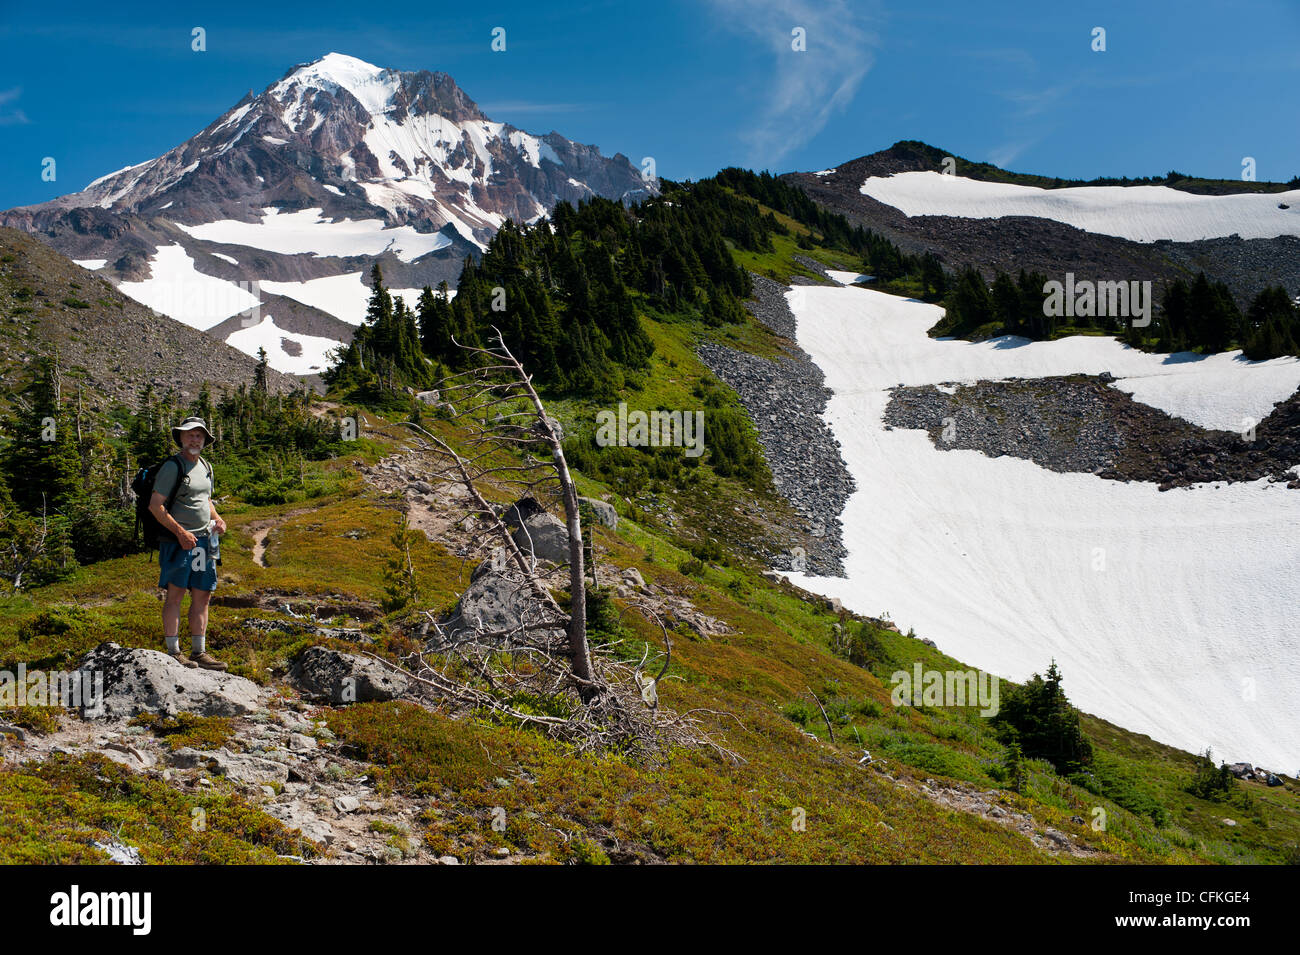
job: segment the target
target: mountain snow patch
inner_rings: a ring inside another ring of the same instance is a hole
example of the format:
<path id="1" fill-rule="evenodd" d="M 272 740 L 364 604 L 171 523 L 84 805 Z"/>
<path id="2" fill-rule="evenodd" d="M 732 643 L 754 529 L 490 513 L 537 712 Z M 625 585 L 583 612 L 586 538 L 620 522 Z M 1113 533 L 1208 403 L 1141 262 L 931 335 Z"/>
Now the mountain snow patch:
<path id="1" fill-rule="evenodd" d="M 300 334 L 280 329 L 270 314 L 264 313 L 258 324 L 232 332 L 226 339 L 227 343 L 248 355 L 256 357 L 260 348 L 266 349 L 268 365 L 275 370 L 294 375 L 308 375 L 322 372 L 329 364 L 328 353 L 333 349 L 339 347 L 340 343 L 330 338 Z M 285 350 L 284 341 L 294 344 L 300 353 L 295 355 Z"/>
<path id="2" fill-rule="evenodd" d="M 180 244 L 160 246 L 150 259 L 151 275 L 144 281 L 119 283 L 118 289 L 141 304 L 199 330 L 206 330 L 226 319 L 258 304 L 258 298 L 247 289 L 235 283 L 201 273 L 195 267 L 194 261 Z"/>
<path id="3" fill-rule="evenodd" d="M 392 251 L 404 262 L 409 262 L 427 253 L 451 245 L 451 239 L 438 233 L 421 233 L 408 226 L 386 228 L 380 219 L 350 220 L 331 220 L 324 218 L 320 207 L 285 213 L 270 206 L 264 210 L 260 224 L 227 219 L 192 227 L 177 223 L 178 228 L 197 239 L 225 244 L 239 245 L 285 254 L 312 253 L 317 257 L 363 255 L 378 255 L 387 250 Z"/>
<path id="4" fill-rule="evenodd" d="M 859 192 L 898 209 L 908 216 L 935 215 L 974 218 L 1025 216 L 1053 219 L 1087 231 L 1144 242 L 1166 239 L 1183 242 L 1239 234 L 1243 239 L 1300 236 L 1300 190 L 1278 193 L 1211 196 L 1190 194 L 1164 186 L 1090 186 L 1049 189 L 1005 183 L 989 182 L 927 171 L 901 173 L 885 177 L 868 177 Z"/>
<path id="5" fill-rule="evenodd" d="M 360 325 L 364 319 L 372 290 L 363 280 L 362 271 L 340 275 L 323 277 L 299 282 L 261 281 L 259 286 L 264 292 L 281 295 L 321 310 L 353 325 Z M 393 298 L 400 296 L 409 308 L 414 308 L 423 289 L 388 289 Z M 449 298 L 454 297 L 456 289 L 449 291 Z"/>

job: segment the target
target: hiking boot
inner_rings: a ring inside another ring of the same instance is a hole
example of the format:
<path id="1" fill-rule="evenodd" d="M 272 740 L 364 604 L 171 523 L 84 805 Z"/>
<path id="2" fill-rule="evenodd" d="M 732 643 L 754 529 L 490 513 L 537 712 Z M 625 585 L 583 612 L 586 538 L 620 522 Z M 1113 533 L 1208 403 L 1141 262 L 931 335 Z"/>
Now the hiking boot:
<path id="1" fill-rule="evenodd" d="M 209 670 L 226 671 L 229 665 L 212 657 L 205 652 L 195 654 L 191 654 L 189 658 L 193 665 Z"/>
<path id="2" fill-rule="evenodd" d="M 190 660 L 179 650 L 175 652 L 168 652 L 168 656 L 186 668 L 197 668 L 199 664 Z"/>

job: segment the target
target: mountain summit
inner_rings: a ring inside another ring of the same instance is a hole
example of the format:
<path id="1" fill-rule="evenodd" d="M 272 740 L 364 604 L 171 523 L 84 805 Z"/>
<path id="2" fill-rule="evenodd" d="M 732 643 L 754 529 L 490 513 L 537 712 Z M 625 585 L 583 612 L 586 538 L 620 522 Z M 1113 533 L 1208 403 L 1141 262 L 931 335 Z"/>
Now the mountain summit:
<path id="1" fill-rule="evenodd" d="M 534 221 L 562 201 L 576 202 L 587 197 L 638 198 L 648 194 L 647 185 L 625 156 L 603 157 L 596 147 L 573 143 L 554 131 L 540 137 L 488 119 L 447 73 L 384 69 L 347 55 L 334 53 L 295 67 L 256 97 L 251 92 L 200 133 L 159 157 L 98 178 L 79 193 L 5 213 L 5 223 L 43 232 L 54 230 L 70 210 L 80 208 L 147 217 L 161 215 L 188 227 L 223 219 L 258 223 L 266 205 L 288 210 L 318 207 L 328 216 L 379 217 L 387 224 L 435 231 L 452 224 L 463 237 L 482 246 L 508 217 L 522 223 Z"/>
<path id="2" fill-rule="evenodd" d="M 465 255 L 478 255 L 507 219 L 531 224 L 559 204 L 598 196 L 630 202 L 658 193 L 623 154 L 603 157 L 597 147 L 575 143 L 553 131 L 540 137 L 488 118 L 447 73 L 387 69 L 334 52 L 292 69 L 256 96 L 251 91 L 207 128 L 164 154 L 96 179 L 80 192 L 0 213 L 0 224 L 29 232 L 155 310 L 245 348 L 267 347 L 273 367 L 299 374 L 318 372 L 330 344 L 347 340 L 363 318 L 370 266 L 378 261 L 391 288 L 412 291 L 444 280 L 455 287 Z M 254 336 L 239 316 L 255 303 L 245 289 L 253 281 L 261 282 L 260 305 L 273 319 Z"/>

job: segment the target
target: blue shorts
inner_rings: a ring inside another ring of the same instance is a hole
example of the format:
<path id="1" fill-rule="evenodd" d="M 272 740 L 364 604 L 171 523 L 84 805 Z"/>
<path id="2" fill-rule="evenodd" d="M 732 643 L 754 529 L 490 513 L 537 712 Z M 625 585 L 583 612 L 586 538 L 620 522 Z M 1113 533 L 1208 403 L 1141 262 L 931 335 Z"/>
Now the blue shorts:
<path id="1" fill-rule="evenodd" d="M 217 580 L 216 563 L 208 552 L 208 534 L 196 535 L 195 548 L 185 551 L 175 539 L 163 538 L 160 542 L 158 559 L 160 570 L 159 587 L 165 588 L 170 584 L 186 589 L 215 590 Z M 201 566 L 202 570 L 194 569 Z"/>

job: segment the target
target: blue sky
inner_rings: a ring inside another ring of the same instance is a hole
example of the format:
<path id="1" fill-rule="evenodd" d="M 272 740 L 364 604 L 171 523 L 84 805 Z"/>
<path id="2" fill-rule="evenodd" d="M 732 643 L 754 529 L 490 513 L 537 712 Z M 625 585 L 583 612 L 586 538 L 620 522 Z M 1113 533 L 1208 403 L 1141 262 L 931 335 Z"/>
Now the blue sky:
<path id="1" fill-rule="evenodd" d="M 251 89 L 258 93 L 296 64 L 336 50 L 387 67 L 446 71 L 493 118 L 539 134 L 552 130 L 634 160 L 654 156 L 659 176 L 700 179 L 729 164 L 778 172 L 826 168 L 906 139 L 922 139 L 955 154 L 1023 171 L 1070 177 L 1183 173 L 1238 178 L 1244 156 L 1255 157 L 1259 179 L 1288 180 L 1300 170 L 1300 0 L 1070 2 L 1059 6 L 1020 2 L 741 0 L 401 5 L 316 2 L 300 10 L 271 3 L 178 4 L 166 10 L 131 2 L 46 5 L 0 1 L 0 208 L 38 202 L 84 188 L 95 177 L 159 155 L 202 129 Z M 206 29 L 206 52 L 191 51 L 191 28 Z M 57 181 L 41 181 L 41 162 L 56 158 Z M 491 51 L 492 29 L 506 29 L 506 51 Z M 1094 26 L 1106 29 L 1106 52 L 1092 51 Z M 793 28 L 804 28 L 806 50 L 791 49 Z"/>

